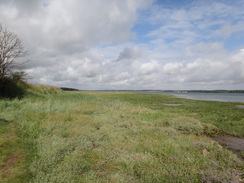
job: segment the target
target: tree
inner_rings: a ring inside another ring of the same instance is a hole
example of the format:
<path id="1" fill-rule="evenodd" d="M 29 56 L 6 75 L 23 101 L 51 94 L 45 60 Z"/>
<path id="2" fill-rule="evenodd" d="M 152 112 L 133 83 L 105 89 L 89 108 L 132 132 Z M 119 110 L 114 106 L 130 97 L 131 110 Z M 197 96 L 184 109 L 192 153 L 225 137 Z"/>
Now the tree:
<path id="1" fill-rule="evenodd" d="M 23 67 L 25 62 L 19 62 L 19 58 L 26 56 L 27 52 L 25 50 L 23 45 L 21 41 L 16 34 L 13 33 L 9 31 L 8 30 L 7 28 L 3 28 L 1 24 L 0 25 L 0 81 L 4 80 L 4 78 L 8 78 L 12 77 L 15 73 L 20 71 Z"/>
<path id="2" fill-rule="evenodd" d="M 0 97 L 14 98 L 15 97 L 22 97 L 24 93 L 23 82 L 25 79 L 26 74 L 22 71 L 24 67 L 25 62 L 21 61 L 20 58 L 26 56 L 27 52 L 25 50 L 23 45 L 21 41 L 16 34 L 12 33 L 7 28 L 3 28 L 1 24 L 0 25 Z"/>

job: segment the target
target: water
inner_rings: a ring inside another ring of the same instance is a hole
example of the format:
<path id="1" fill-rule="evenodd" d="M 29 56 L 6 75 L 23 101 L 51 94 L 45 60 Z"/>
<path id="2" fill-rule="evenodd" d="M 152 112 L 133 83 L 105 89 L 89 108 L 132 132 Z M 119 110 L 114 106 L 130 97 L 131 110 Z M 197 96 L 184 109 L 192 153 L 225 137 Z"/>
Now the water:
<path id="1" fill-rule="evenodd" d="M 214 101 L 232 102 L 244 102 L 244 93 L 213 93 L 195 92 L 184 93 L 174 92 L 154 92 L 152 93 L 164 94 L 168 94 L 173 95 L 177 97 L 189 99 L 199 100 Z"/>

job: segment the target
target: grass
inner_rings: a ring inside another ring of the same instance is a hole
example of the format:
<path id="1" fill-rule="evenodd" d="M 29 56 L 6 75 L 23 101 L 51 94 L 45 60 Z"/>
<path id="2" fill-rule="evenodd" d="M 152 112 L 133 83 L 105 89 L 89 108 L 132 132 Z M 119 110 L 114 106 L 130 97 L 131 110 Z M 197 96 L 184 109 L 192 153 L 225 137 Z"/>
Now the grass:
<path id="1" fill-rule="evenodd" d="M 226 133 L 238 136 L 243 136 L 243 110 L 234 107 L 237 103 L 208 102 L 179 99 L 164 95 L 107 92 L 62 92 L 57 89 L 40 86 L 30 90 L 28 96 L 20 100 L 0 100 L 1 116 L 1 150 L 3 146 L 5 151 L 1 151 L 1 181 L 6 182 L 33 182 L 37 183 L 54 182 L 143 182 L 232 182 L 240 180 L 243 169 L 243 164 L 237 156 L 208 137 L 217 133 Z M 6 168 L 9 156 L 16 155 L 14 166 Z M 184 104 L 180 106 L 164 106 L 165 102 L 169 104 L 175 103 Z M 4 175 L 5 171 L 14 173 L 8 176 Z M 8 134 L 13 134 L 13 139 L 7 138 Z"/>
<path id="2" fill-rule="evenodd" d="M 12 124 L 9 123 L 11 122 L 2 118 L 0 120 L 0 171 L 0 175 L 3 182 L 21 182 L 25 180 L 24 175 L 25 177 L 28 173 L 25 172 L 25 157 L 26 153 L 24 151 L 25 147 L 20 143 L 16 135 L 16 127 Z"/>
<path id="3" fill-rule="evenodd" d="M 236 105 L 244 103 L 224 102 L 206 101 L 190 100 L 179 98 L 175 98 L 167 95 L 147 94 L 126 93 L 120 94 L 113 94 L 107 93 L 106 97 L 114 100 L 118 100 L 132 103 L 137 105 L 141 105 L 149 108 L 155 110 L 160 110 L 162 116 L 166 116 L 171 115 L 171 117 L 175 115 L 176 117 L 183 116 L 192 118 L 200 120 L 203 124 L 210 124 L 215 126 L 219 128 L 223 133 L 241 137 L 244 137 L 244 116 L 243 109 L 235 107 Z M 183 104 L 180 106 L 174 107 L 170 106 L 166 106 L 163 104 Z"/>

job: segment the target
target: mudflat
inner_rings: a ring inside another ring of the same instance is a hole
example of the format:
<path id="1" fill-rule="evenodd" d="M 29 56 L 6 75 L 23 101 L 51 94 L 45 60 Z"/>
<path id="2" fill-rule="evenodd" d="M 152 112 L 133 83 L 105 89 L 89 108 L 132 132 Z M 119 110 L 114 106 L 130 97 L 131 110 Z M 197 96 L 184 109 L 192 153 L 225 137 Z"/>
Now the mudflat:
<path id="1" fill-rule="evenodd" d="M 237 108 L 244 108 L 244 105 L 236 105 Z"/>
<path id="2" fill-rule="evenodd" d="M 244 152 L 244 138 L 240 138 L 231 136 L 219 137 L 221 136 L 217 136 L 212 138 L 220 144 L 225 146 L 229 149 L 237 151 Z"/>

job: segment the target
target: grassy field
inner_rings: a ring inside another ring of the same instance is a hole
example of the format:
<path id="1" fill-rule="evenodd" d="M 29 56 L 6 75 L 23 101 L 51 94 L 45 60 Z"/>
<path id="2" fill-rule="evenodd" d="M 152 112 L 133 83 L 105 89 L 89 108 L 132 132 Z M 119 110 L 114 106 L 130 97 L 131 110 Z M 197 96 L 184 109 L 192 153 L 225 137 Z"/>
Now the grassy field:
<path id="1" fill-rule="evenodd" d="M 49 182 L 53 183 L 80 182 L 92 183 L 109 182 L 113 183 L 122 182 L 135 183 L 143 182 L 147 183 L 166 182 L 240 182 L 243 171 L 243 162 L 234 154 L 221 146 L 210 138 L 211 135 L 222 134 L 230 134 L 236 136 L 244 137 L 244 110 L 234 107 L 239 103 L 233 103 L 198 101 L 175 98 L 171 96 L 151 94 L 110 92 L 62 92 L 55 88 L 40 86 L 30 90 L 28 96 L 20 100 L 0 100 L 0 153 L 1 157 L 0 164 L 1 182 L 25 182 L 44 183 Z M 183 104 L 178 106 L 171 106 L 166 104 Z"/>

